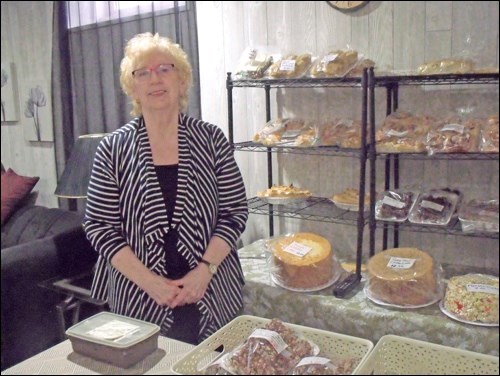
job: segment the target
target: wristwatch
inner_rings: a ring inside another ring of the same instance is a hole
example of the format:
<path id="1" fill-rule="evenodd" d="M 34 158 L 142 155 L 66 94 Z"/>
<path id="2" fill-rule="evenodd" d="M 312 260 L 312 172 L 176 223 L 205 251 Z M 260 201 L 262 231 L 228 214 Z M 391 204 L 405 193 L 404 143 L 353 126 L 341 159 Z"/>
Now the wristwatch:
<path id="1" fill-rule="evenodd" d="M 200 262 L 206 264 L 208 267 L 209 271 L 212 275 L 216 274 L 218 267 L 218 265 L 216 264 L 211 263 L 204 259 L 201 259 Z"/>

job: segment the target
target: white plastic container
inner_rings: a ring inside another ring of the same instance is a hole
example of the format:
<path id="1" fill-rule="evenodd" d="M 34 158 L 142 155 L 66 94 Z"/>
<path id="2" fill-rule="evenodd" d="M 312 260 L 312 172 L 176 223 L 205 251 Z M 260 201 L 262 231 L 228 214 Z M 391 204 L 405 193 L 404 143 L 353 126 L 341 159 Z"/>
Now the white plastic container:
<path id="1" fill-rule="evenodd" d="M 151 323 L 107 312 L 101 312 L 69 328 L 66 333 L 72 344 L 73 350 L 78 353 L 124 368 L 128 368 L 155 351 L 158 347 L 159 326 Z"/>

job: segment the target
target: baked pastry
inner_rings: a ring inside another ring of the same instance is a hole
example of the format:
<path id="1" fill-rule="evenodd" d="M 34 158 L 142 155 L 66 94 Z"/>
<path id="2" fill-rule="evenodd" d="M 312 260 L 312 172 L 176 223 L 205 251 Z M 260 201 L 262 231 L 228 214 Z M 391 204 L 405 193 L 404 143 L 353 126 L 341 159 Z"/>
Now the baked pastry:
<path id="1" fill-rule="evenodd" d="M 472 119 L 464 120 L 457 116 L 453 116 L 448 118 L 441 122 L 436 123 L 428 132 L 426 141 L 428 153 L 431 155 L 435 153 L 464 153 L 477 152 L 479 145 L 481 125 L 481 120 L 477 119 Z"/>
<path id="2" fill-rule="evenodd" d="M 391 221 L 402 222 L 407 219 L 411 208 L 415 200 L 415 194 L 410 191 L 406 192 L 402 191 L 385 191 L 375 205 L 375 215 L 376 219 Z"/>
<path id="3" fill-rule="evenodd" d="M 384 121 L 383 125 L 375 132 L 376 148 L 378 152 L 397 153 L 417 153 L 426 151 L 425 141 L 425 137 L 431 125 L 434 121 L 431 117 L 425 116 L 416 116 L 406 112 L 398 111 L 388 116 Z"/>
<path id="4" fill-rule="evenodd" d="M 417 306 L 429 303 L 439 297 L 440 291 L 438 284 L 436 269 L 432 257 L 420 250 L 415 248 L 394 248 L 383 251 L 377 254 L 370 259 L 367 266 L 368 272 L 368 282 L 367 287 L 369 296 L 378 301 L 388 304 L 400 306 Z"/>
<path id="5" fill-rule="evenodd" d="M 464 233 L 499 232 L 499 200 L 490 200 L 486 201 L 473 199 L 460 207 L 459 212 L 459 219 L 461 223 L 462 230 Z"/>
<path id="6" fill-rule="evenodd" d="M 352 67 L 358 62 L 358 53 L 354 50 L 335 50 L 328 53 L 311 68 L 311 77 L 341 77 L 347 74 Z"/>
<path id="7" fill-rule="evenodd" d="M 408 217 L 408 220 L 413 223 L 431 225 L 436 225 L 445 226 L 449 224 L 452 216 L 455 212 L 456 207 L 461 198 L 461 194 L 458 190 L 446 189 L 433 189 L 423 193 L 418 197 Z"/>
<path id="8" fill-rule="evenodd" d="M 428 62 L 418 67 L 417 72 L 424 75 L 437 74 L 460 74 L 469 73 L 473 72 L 474 68 L 474 63 L 469 59 L 452 59 L 444 59 Z"/>
<path id="9" fill-rule="evenodd" d="M 499 152 L 499 120 L 498 116 L 490 116 L 483 125 L 481 131 L 481 135 L 480 144 L 479 148 L 481 152 Z"/>
<path id="10" fill-rule="evenodd" d="M 348 188 L 339 194 L 333 194 L 332 201 L 337 204 L 350 205 L 359 206 L 359 190 L 352 188 Z M 368 206 L 370 202 L 370 197 L 368 193 L 365 194 L 364 205 Z"/>
<path id="11" fill-rule="evenodd" d="M 334 277 L 334 262 L 330 242 L 325 238 L 312 233 L 296 233 L 290 236 L 284 236 L 271 243 L 271 251 L 273 259 L 272 271 L 272 275 L 274 279 L 279 285 L 296 289 L 313 289 L 323 286 L 331 281 Z"/>
<path id="12" fill-rule="evenodd" d="M 307 198 L 311 196 L 311 192 L 309 190 L 296 187 L 292 184 L 288 185 L 289 186 L 283 185 L 273 185 L 272 187 L 265 190 L 257 193 L 257 196 L 261 198 Z"/>
<path id="13" fill-rule="evenodd" d="M 477 274 L 466 274 L 468 275 L 456 276 L 449 279 L 444 299 L 444 308 L 449 312 L 467 321 L 499 324 L 499 278 L 487 275 Z"/>
<path id="14" fill-rule="evenodd" d="M 310 53 L 304 53 L 306 54 L 296 55 L 292 54 L 284 56 L 283 58 L 278 60 L 270 66 L 267 73 L 269 77 L 274 78 L 297 78 L 302 76 L 306 72 L 310 65 L 312 57 Z"/>

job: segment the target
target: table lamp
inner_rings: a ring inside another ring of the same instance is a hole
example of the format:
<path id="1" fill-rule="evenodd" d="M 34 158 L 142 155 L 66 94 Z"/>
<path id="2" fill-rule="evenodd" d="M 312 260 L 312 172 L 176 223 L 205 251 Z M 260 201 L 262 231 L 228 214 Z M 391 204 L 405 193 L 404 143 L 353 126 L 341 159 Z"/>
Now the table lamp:
<path id="1" fill-rule="evenodd" d="M 77 211 L 77 199 L 83 199 L 87 197 L 87 190 L 93 164 L 95 153 L 100 142 L 106 134 L 88 134 L 79 136 L 67 161 L 62 175 L 58 183 L 54 194 L 59 197 L 69 199 L 69 210 Z"/>

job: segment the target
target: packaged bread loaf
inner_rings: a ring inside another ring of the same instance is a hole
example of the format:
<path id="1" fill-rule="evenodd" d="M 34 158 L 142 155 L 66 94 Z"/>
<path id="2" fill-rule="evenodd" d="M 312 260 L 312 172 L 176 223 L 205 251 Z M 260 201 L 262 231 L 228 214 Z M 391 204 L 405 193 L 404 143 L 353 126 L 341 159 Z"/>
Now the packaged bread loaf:
<path id="1" fill-rule="evenodd" d="M 311 65 L 312 57 L 311 53 L 306 53 L 302 54 L 290 54 L 284 55 L 281 59 L 277 59 L 269 68 L 266 74 L 269 78 L 298 78 L 303 76 L 307 71 Z"/>
<path id="2" fill-rule="evenodd" d="M 473 72 L 474 68 L 474 63 L 471 59 L 453 58 L 446 58 L 425 63 L 419 66 L 417 70 L 418 74 L 426 75 L 439 74 L 460 74 L 469 73 Z"/>
<path id="3" fill-rule="evenodd" d="M 311 77 L 343 77 L 355 66 L 358 61 L 358 52 L 351 49 L 345 50 L 332 50 L 324 55 L 315 63 L 313 65 L 310 73 Z"/>

